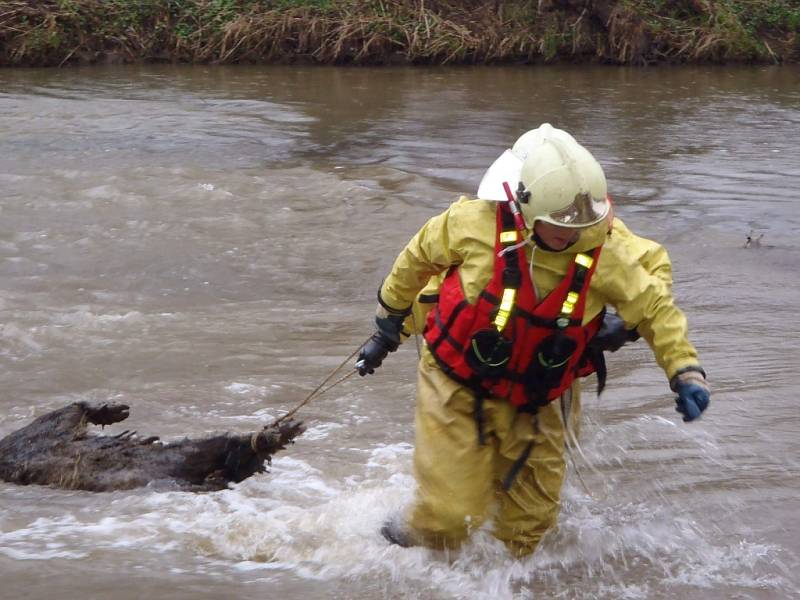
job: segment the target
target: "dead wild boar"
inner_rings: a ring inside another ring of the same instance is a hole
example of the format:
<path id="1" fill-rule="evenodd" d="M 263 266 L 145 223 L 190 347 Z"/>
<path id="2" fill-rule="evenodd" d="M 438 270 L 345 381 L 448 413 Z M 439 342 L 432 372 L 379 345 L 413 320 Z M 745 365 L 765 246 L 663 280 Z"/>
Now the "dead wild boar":
<path id="1" fill-rule="evenodd" d="M 115 403 L 93 404 L 78 402 L 39 417 L 31 423 L 0 440 L 0 479 L 11 483 L 51 485 L 67 489 L 78 489 L 98 492 L 136 488 L 154 482 L 165 482 L 170 488 L 191 491 L 208 491 L 224 489 L 231 482 L 239 482 L 254 474 L 263 472 L 272 455 L 282 449 L 305 430 L 300 422 L 288 420 L 252 433 L 239 435 L 226 433 L 199 439 L 185 439 L 169 443 L 160 443 L 157 437 L 140 438 L 128 430 L 115 436 L 97 435 L 88 432 L 88 424 L 107 425 L 125 420 L 129 415 L 129 406 Z"/>

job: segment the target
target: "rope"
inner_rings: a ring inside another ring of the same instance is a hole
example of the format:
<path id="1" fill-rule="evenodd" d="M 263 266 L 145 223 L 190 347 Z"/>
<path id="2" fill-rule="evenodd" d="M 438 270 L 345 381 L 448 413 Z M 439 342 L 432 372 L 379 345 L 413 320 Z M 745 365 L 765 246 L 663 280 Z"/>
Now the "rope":
<path id="1" fill-rule="evenodd" d="M 320 382 L 320 384 L 300 403 L 288 412 L 275 420 L 272 424 L 265 426 L 265 429 L 274 427 L 284 420 L 295 414 L 301 408 L 306 405 L 312 400 L 328 391 L 341 383 L 356 373 L 357 371 L 353 370 L 337 380 L 327 387 L 323 387 L 364 347 L 371 337 L 369 336 L 348 356 Z"/>
<path id="2" fill-rule="evenodd" d="M 573 467 L 580 483 L 586 494 L 593 499 L 598 500 L 598 498 L 589 488 L 584 478 L 575 455 L 575 450 L 579 454 L 592 473 L 599 477 L 601 481 L 606 482 L 603 474 L 594 466 L 592 462 L 584 453 L 581 446 L 578 441 L 565 410 L 564 394 L 569 394 L 571 400 L 572 392 L 571 388 L 563 393 L 560 400 L 558 414 L 565 432 L 565 446 L 569 460 Z"/>
<path id="3" fill-rule="evenodd" d="M 421 349 L 420 344 L 417 324 L 415 316 L 413 310 L 410 315 L 411 316 L 412 324 L 414 331 L 414 337 L 416 345 L 417 355 L 418 353 L 418 359 L 421 359 Z"/>

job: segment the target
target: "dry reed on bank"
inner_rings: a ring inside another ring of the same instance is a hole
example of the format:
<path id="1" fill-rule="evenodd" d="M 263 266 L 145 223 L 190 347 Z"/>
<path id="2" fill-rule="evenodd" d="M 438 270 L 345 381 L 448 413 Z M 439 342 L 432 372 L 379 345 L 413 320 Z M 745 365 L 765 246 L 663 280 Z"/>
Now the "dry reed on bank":
<path id="1" fill-rule="evenodd" d="M 319 0 L 0 0 L 0 65 L 61 65 L 72 63 L 159 61 L 206 63 L 255 63 L 296 61 L 367 64 L 396 63 L 448 63 L 545 62 L 554 60 L 599 61 L 627 64 L 697 61 L 796 61 L 800 53 L 797 32 L 800 16 L 796 0 L 769 2 L 762 0 L 678 0 L 670 3 L 657 0 L 616 1 L 608 0 L 536 0 L 527 2 L 418 0 L 331 1 Z"/>

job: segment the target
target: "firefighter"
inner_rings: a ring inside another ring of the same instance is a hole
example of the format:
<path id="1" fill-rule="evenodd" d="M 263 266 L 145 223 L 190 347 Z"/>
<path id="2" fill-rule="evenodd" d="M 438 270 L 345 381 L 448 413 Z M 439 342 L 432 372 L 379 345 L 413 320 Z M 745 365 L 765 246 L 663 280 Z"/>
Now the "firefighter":
<path id="1" fill-rule="evenodd" d="M 361 375 L 371 373 L 400 345 L 404 322 L 415 306 L 428 306 L 416 396 L 414 470 L 419 489 L 407 515 L 387 521 L 381 531 L 389 541 L 403 546 L 422 545 L 439 549 L 455 549 L 491 517 L 493 534 L 518 558 L 532 553 L 545 532 L 556 524 L 566 466 L 565 447 L 569 428 L 577 429 L 580 410 L 579 378 L 594 372 L 605 375 L 600 348 L 619 347 L 632 331 L 646 339 L 676 396 L 677 409 L 686 421 L 696 420 L 709 404 L 709 389 L 695 349 L 687 338 L 687 320 L 672 298 L 670 261 L 660 245 L 632 234 L 612 213 L 604 171 L 591 153 L 566 132 L 546 124 L 526 133 L 489 168 L 474 200 L 463 197 L 427 222 L 400 253 L 379 290 L 375 333 L 360 351 L 356 365 Z"/>

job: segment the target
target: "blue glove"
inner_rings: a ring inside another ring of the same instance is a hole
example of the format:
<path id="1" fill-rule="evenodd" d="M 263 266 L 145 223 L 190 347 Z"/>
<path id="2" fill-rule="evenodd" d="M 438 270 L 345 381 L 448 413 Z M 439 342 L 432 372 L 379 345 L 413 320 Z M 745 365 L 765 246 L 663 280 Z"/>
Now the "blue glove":
<path id="1" fill-rule="evenodd" d="M 672 378 L 671 383 L 671 389 L 677 393 L 676 402 L 676 411 L 682 414 L 685 422 L 696 420 L 708 406 L 710 402 L 710 391 L 705 380 L 705 373 L 698 367 L 685 370 Z"/>

